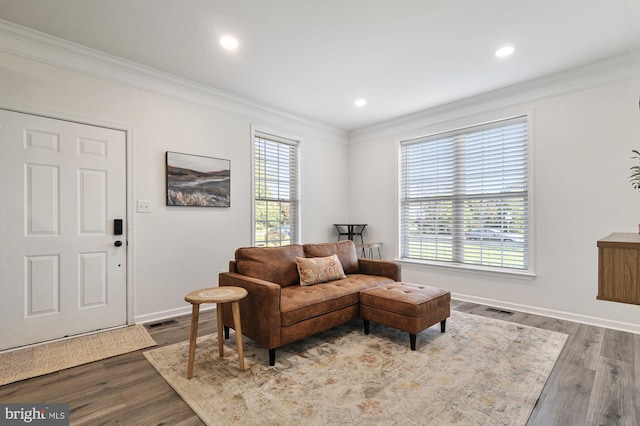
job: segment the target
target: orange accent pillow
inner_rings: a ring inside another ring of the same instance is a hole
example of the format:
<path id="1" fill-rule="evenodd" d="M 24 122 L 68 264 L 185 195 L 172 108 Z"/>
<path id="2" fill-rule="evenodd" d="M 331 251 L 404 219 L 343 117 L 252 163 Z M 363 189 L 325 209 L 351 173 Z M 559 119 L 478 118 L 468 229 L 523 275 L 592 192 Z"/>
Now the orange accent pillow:
<path id="1" fill-rule="evenodd" d="M 296 258 L 297 266 L 300 278 L 300 285 L 305 286 L 337 280 L 346 278 L 342 265 L 337 255 L 336 254 L 326 257 L 318 257 L 308 258 L 298 257 Z"/>

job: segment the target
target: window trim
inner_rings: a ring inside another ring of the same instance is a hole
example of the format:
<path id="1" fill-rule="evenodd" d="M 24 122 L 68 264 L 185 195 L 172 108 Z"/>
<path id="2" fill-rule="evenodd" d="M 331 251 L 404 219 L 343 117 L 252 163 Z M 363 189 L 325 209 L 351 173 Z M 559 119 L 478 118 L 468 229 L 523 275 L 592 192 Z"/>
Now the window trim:
<path id="1" fill-rule="evenodd" d="M 395 138 L 395 151 L 396 156 L 395 169 L 396 183 L 395 192 L 395 252 L 394 261 L 410 266 L 428 269 L 434 269 L 458 273 L 499 277 L 507 276 L 522 279 L 532 279 L 536 277 L 536 266 L 535 245 L 536 233 L 534 185 L 535 180 L 534 155 L 534 110 L 527 110 L 507 113 L 495 118 L 478 120 L 468 117 L 463 120 L 452 120 L 434 124 L 427 128 L 423 127 Z M 527 166 L 528 238 L 527 242 L 528 258 L 528 269 L 524 270 L 470 264 L 407 258 L 401 257 L 402 249 L 402 203 L 401 199 L 402 187 L 402 144 L 419 139 L 432 138 L 452 132 L 460 132 L 518 118 L 524 118 L 528 129 L 527 148 Z"/>
<path id="2" fill-rule="evenodd" d="M 258 125 L 250 124 L 250 136 L 249 140 L 250 144 L 250 190 L 251 220 L 250 227 L 251 237 L 250 241 L 252 246 L 256 246 L 256 206 L 255 187 L 256 183 L 255 174 L 255 138 L 257 134 L 263 134 L 271 137 L 275 141 L 297 146 L 297 157 L 296 172 L 297 180 L 296 184 L 297 202 L 297 216 L 295 222 L 297 229 L 296 240 L 291 239 L 290 244 L 299 244 L 302 239 L 302 228 L 301 224 L 302 212 L 302 192 L 301 194 L 302 182 L 301 169 L 303 145 L 303 139 L 290 133 Z"/>

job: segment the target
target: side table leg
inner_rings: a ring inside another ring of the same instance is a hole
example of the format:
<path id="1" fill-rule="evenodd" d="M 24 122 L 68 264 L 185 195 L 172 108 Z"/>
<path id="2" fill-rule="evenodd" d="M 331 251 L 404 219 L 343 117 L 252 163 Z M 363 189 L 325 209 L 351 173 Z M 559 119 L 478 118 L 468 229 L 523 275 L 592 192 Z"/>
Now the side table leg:
<path id="1" fill-rule="evenodd" d="M 198 325 L 199 317 L 199 304 L 195 303 L 192 306 L 192 314 L 190 328 L 190 337 L 189 350 L 188 367 L 187 378 L 191 379 L 193 375 L 193 367 L 195 355 L 197 334 Z"/>
<path id="2" fill-rule="evenodd" d="M 237 349 L 238 353 L 239 361 L 239 366 L 240 370 L 244 370 L 244 356 L 242 342 L 242 335 L 240 314 L 239 303 L 238 301 L 233 301 L 232 304 L 233 318 L 236 336 Z"/>
<path id="3" fill-rule="evenodd" d="M 217 326 L 218 347 L 219 349 L 219 357 L 223 357 L 224 350 L 223 345 L 223 326 L 222 307 L 222 303 L 216 303 Z"/>

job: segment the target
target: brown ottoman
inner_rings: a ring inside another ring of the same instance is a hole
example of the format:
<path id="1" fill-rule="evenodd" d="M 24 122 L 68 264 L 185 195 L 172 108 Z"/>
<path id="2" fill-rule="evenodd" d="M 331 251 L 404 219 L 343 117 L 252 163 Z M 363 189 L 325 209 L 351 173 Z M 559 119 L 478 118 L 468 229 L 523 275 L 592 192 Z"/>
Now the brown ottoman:
<path id="1" fill-rule="evenodd" d="M 410 333 L 410 344 L 411 350 L 415 350 L 417 334 L 438 322 L 441 324 L 441 332 L 445 332 L 446 318 L 450 317 L 450 291 L 424 285 L 397 282 L 360 291 L 360 314 L 364 321 L 365 334 L 369 334 L 369 320 Z"/>

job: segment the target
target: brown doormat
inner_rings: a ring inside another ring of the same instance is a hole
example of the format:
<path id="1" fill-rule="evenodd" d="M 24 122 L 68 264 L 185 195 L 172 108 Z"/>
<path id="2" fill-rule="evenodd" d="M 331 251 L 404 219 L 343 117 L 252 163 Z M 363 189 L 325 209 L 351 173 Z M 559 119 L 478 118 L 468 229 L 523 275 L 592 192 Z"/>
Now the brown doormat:
<path id="1" fill-rule="evenodd" d="M 141 324 L 128 327 L 63 340 L 0 354 L 0 385 L 6 384 L 50 373 L 134 351 L 158 345 Z"/>

